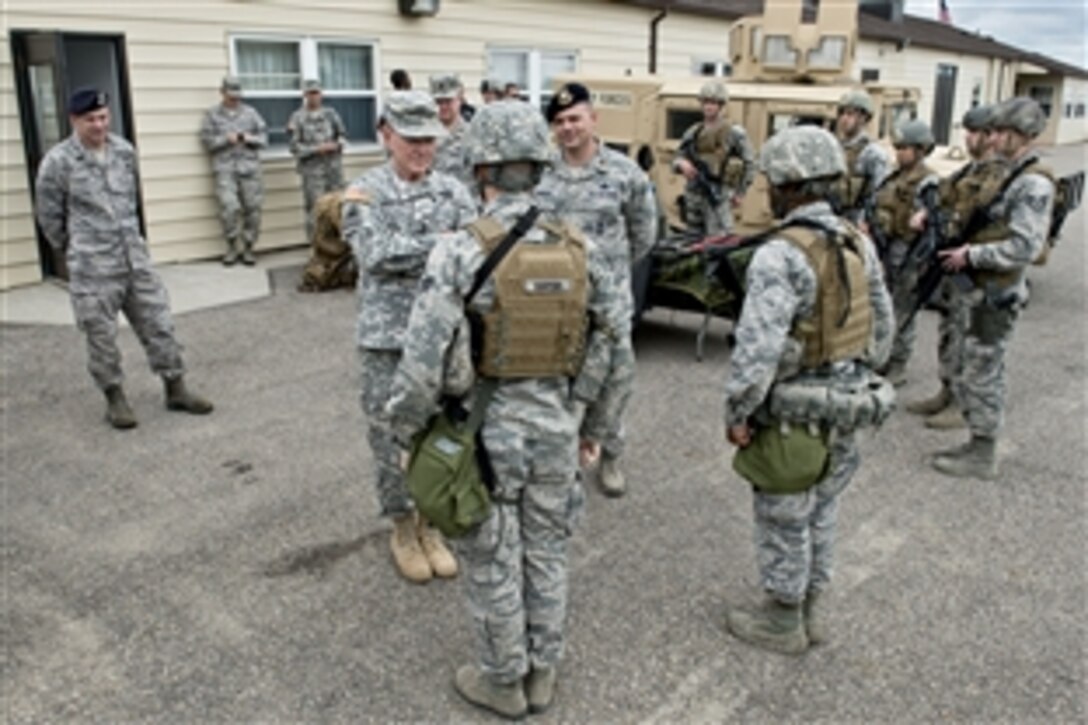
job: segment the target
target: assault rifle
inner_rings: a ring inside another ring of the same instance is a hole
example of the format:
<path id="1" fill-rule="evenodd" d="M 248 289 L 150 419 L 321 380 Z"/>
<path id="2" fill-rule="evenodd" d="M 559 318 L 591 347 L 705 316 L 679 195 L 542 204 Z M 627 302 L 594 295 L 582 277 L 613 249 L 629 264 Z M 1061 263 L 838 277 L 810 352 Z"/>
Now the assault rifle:
<path id="1" fill-rule="evenodd" d="M 680 146 L 679 151 L 694 167 L 697 173 L 694 182 L 701 194 L 717 209 L 721 204 L 723 200 L 720 185 L 721 181 L 711 173 L 707 164 L 698 158 L 694 148 L 695 140 L 698 134 L 693 134 Z"/>

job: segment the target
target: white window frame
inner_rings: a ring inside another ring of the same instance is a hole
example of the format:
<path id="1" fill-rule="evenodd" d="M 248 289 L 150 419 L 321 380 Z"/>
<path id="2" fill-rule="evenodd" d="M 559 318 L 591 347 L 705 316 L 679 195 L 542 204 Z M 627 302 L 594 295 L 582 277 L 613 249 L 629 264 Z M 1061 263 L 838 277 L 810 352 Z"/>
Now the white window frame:
<path id="1" fill-rule="evenodd" d="M 230 33 L 228 42 L 230 74 L 238 76 L 238 41 L 290 42 L 297 45 L 299 54 L 300 83 L 309 78 L 317 78 L 319 73 L 318 46 L 322 44 L 351 45 L 368 47 L 371 51 L 372 67 L 371 90 L 323 90 L 322 95 L 327 98 L 346 98 L 373 97 L 375 104 L 375 127 L 382 114 L 382 99 L 380 89 L 381 69 L 379 41 L 375 38 L 261 33 Z M 349 140 L 344 150 L 345 154 L 358 155 L 375 153 L 382 149 L 380 134 L 376 133 L 375 141 Z M 243 101 L 247 98 L 285 98 L 294 92 L 300 106 L 304 103 L 301 86 L 297 91 L 277 90 L 246 90 L 243 85 Z M 262 150 L 261 159 L 282 159 L 291 157 L 288 146 L 276 146 Z"/>
<path id="2" fill-rule="evenodd" d="M 542 99 L 545 94 L 551 95 L 552 89 L 543 87 L 542 66 L 542 55 L 550 53 L 570 55 L 574 61 L 574 68 L 570 73 L 577 73 L 581 65 L 580 52 L 573 48 L 488 45 L 485 49 L 485 66 L 487 76 L 492 75 L 491 68 L 491 53 L 519 53 L 527 56 L 528 80 L 528 87 L 521 89 L 524 95 L 528 95 L 528 101 L 536 107 L 542 107 Z"/>

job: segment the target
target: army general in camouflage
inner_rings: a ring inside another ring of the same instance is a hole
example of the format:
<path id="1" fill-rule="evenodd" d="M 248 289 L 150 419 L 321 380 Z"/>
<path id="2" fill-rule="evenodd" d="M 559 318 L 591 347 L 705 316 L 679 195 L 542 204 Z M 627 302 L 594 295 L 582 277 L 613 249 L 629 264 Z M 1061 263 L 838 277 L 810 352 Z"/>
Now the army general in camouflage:
<path id="1" fill-rule="evenodd" d="M 202 414 L 211 412 L 212 404 L 185 389 L 181 348 L 175 337 L 166 290 L 151 264 L 146 241 L 141 236 L 137 196 L 138 184 L 136 151 L 126 140 L 110 133 L 110 113 L 106 95 L 94 89 L 81 89 L 73 94 L 68 104 L 73 135 L 52 148 L 41 162 L 36 181 L 36 217 L 50 245 L 65 256 L 70 277 L 69 288 L 75 319 L 87 339 L 89 372 L 107 398 L 107 419 L 116 429 L 134 428 L 138 423 L 122 391 L 121 355 L 116 343 L 118 311 L 123 311 L 146 352 L 153 372 L 164 378 L 167 409 Z"/>
<path id="2" fill-rule="evenodd" d="M 730 123 L 725 114 L 728 101 L 728 93 L 724 83 L 713 81 L 703 85 L 699 97 L 704 119 L 686 130 L 681 138 L 677 155 L 672 165 L 674 171 L 683 175 L 688 180 L 683 198 L 685 222 L 691 230 L 704 235 L 729 233 L 733 227 L 733 208 L 738 206 L 755 177 L 754 153 L 746 132 L 742 126 Z M 711 193 L 719 200 L 711 199 Z"/>
<path id="3" fill-rule="evenodd" d="M 323 105 L 321 87 L 317 80 L 307 80 L 304 84 L 304 105 L 293 113 L 287 124 L 290 151 L 295 156 L 304 196 L 306 240 L 308 244 L 313 244 L 314 208 L 317 199 L 330 192 L 343 188 L 342 156 L 343 146 L 347 139 L 346 128 L 339 114 L 334 108 Z"/>
<path id="4" fill-rule="evenodd" d="M 590 102 L 589 90 L 580 84 L 570 82 L 554 95 L 545 113 L 560 147 L 560 156 L 546 173 L 536 191 L 538 203 L 567 222 L 575 225 L 597 244 L 617 289 L 630 291 L 631 287 L 631 267 L 649 252 L 657 240 L 657 206 L 651 182 L 645 173 L 627 157 L 609 148 L 595 136 L 596 114 Z M 617 425 L 603 441 L 599 475 L 600 486 L 607 496 L 622 496 L 626 489 L 624 477 L 617 464 L 624 446 L 622 425 Z M 624 300 L 629 317 L 634 315 L 633 298 L 625 293 Z M 620 411 L 620 420 L 627 401 L 622 401 Z"/>
<path id="5" fill-rule="evenodd" d="M 482 428 L 482 439 L 496 477 L 490 517 L 457 543 L 465 570 L 464 583 L 475 634 L 476 660 L 456 670 L 456 691 L 474 704 L 513 718 L 548 708 L 555 692 L 557 667 L 564 649 L 567 596 L 567 544 L 583 504 L 583 492 L 577 477 L 580 456 L 593 459 L 615 413 L 615 399 L 625 396 L 633 374 L 621 350 L 629 336 L 626 292 L 615 288 L 612 273 L 576 229 L 547 218 L 531 227 L 505 259 L 515 264 L 498 266 L 471 302 L 470 310 L 483 316 L 482 340 L 497 340 L 502 350 L 492 356 L 485 345 L 477 368 L 475 394 L 491 390 Z M 425 425 L 441 393 L 472 370 L 464 301 L 486 256 L 483 243 L 495 241 L 481 230 L 493 226 L 501 237 L 530 209 L 543 164 L 551 159 L 544 120 L 536 109 L 520 101 L 501 101 L 480 107 L 469 129 L 468 144 L 484 203 L 483 216 L 472 231 L 440 238 L 428 261 L 422 291 L 412 311 L 390 407 L 397 437 L 405 443 Z M 552 326 L 540 318 L 524 343 L 491 336 L 494 315 L 508 290 L 537 290 L 542 299 L 581 290 L 577 306 L 562 309 L 577 314 L 579 324 Z M 524 254 L 580 260 L 562 268 L 571 272 L 543 280 L 509 277 L 523 268 Z M 505 361 L 523 360 L 526 346 L 535 346 L 529 360 L 550 360 L 546 367 L 523 373 L 506 367 Z M 563 356 L 573 342 L 585 355 Z M 573 341 L 566 330 L 583 330 Z"/>
<path id="6" fill-rule="evenodd" d="M 206 111 L 200 131 L 201 141 L 211 156 L 215 183 L 215 191 L 220 209 L 220 218 L 227 249 L 222 261 L 229 266 L 240 260 L 247 265 L 255 264 L 253 250 L 259 237 L 263 199 L 263 188 L 259 151 L 268 145 L 266 123 L 257 111 L 241 101 L 241 85 L 237 79 L 227 76 L 221 86 L 222 101 Z"/>
<path id="7" fill-rule="evenodd" d="M 834 207 L 852 223 L 861 221 L 863 211 L 869 203 L 872 196 L 892 170 L 891 160 L 885 151 L 868 136 L 865 127 L 875 114 L 871 97 L 863 89 L 845 93 L 839 102 L 835 130 L 844 151 L 847 170 L 833 190 Z"/>
<path id="8" fill-rule="evenodd" d="M 435 170 L 452 176 L 469 187 L 473 182 L 471 169 L 468 162 L 465 144 L 465 136 L 469 125 L 461 114 L 463 86 L 457 75 L 439 75 L 430 77 L 430 91 L 437 105 L 439 118 L 446 130 L 446 135 L 439 140 L 434 163 Z"/>
<path id="9" fill-rule="evenodd" d="M 884 265 L 886 282 L 892 295 L 897 320 L 903 320 L 908 316 L 919 277 L 919 265 L 914 249 L 921 232 L 910 225 L 911 218 L 923 207 L 922 197 L 926 189 L 938 185 L 938 175 L 923 162 L 934 146 L 934 138 L 927 124 L 919 120 L 910 120 L 897 129 L 894 141 L 897 167 L 876 189 L 872 212 L 866 219 Z M 907 325 L 898 325 L 889 361 L 883 375 L 895 385 L 902 385 L 907 381 L 906 370 L 916 336 L 916 319 L 912 317 Z"/>
<path id="10" fill-rule="evenodd" d="M 874 247 L 864 235 L 835 216 L 826 199 L 832 185 L 845 170 L 844 157 L 833 135 L 816 127 L 795 127 L 777 133 L 763 147 L 761 164 L 771 186 L 771 206 L 782 221 L 753 256 L 747 272 L 747 290 L 725 389 L 727 439 L 739 447 L 758 451 L 766 440 L 780 435 L 783 442 L 817 440 L 824 464 L 801 486 L 784 486 L 796 462 L 789 457 L 770 460 L 782 478 L 753 483 L 754 537 L 765 600 L 757 610 L 729 609 L 726 625 L 735 636 L 758 646 L 785 653 L 799 653 L 826 637 L 821 600 L 830 580 L 838 501 L 860 463 L 853 430 L 860 425 L 878 423 L 891 411 L 892 388 L 870 372 L 887 359 L 893 334 L 893 311 Z M 816 401 L 815 405 L 794 405 L 790 399 Z"/>
<path id="11" fill-rule="evenodd" d="M 441 235 L 460 229 L 476 218 L 476 206 L 461 183 L 446 174 L 431 171 L 437 139 L 444 133 L 434 102 L 422 91 L 399 91 L 388 94 L 379 128 L 390 159 L 383 165 L 366 171 L 345 190 L 342 217 L 342 233 L 357 259 L 359 271 L 359 311 L 356 340 L 362 366 L 362 407 L 367 418 L 369 442 L 376 465 L 376 486 L 382 515 L 394 518 L 391 549 L 397 569 L 411 581 L 426 582 L 436 575 L 448 577 L 456 575 L 456 562 L 443 544 L 439 533 L 416 517 L 399 464 L 399 450 L 392 437 L 385 408 L 405 337 L 405 329 L 429 252 Z"/>
<path id="12" fill-rule="evenodd" d="M 1032 142 L 1046 128 L 1047 118 L 1036 101 L 1019 96 L 997 105 L 992 121 L 996 152 L 1009 163 L 1008 174 L 989 216 L 993 223 L 959 248 L 940 252 L 945 268 L 952 272 L 966 271 L 976 286 L 968 295 L 969 319 L 963 354 L 963 370 L 956 395 L 963 408 L 971 436 L 966 444 L 938 454 L 932 459 L 934 468 L 950 476 L 992 479 L 998 475 L 997 440 L 1003 424 L 1006 388 L 1005 354 L 1027 294 L 1025 278 L 1026 268 L 1043 254 L 1048 241 L 1055 196 L 1053 173 L 1041 164 Z"/>
<path id="13" fill-rule="evenodd" d="M 984 208 L 998 194 L 1007 174 L 1008 163 L 993 152 L 994 135 L 991 126 L 994 110 L 992 106 L 980 106 L 967 111 L 962 120 L 965 133 L 965 147 L 971 160 L 949 177 L 941 180 L 939 198 L 946 225 L 943 233 L 944 239 L 955 239 L 961 236 L 963 229 L 977 210 Z M 924 426 L 940 430 L 964 428 L 966 424 L 955 393 L 962 373 L 964 340 L 969 322 L 969 297 L 961 291 L 959 281 L 946 274 L 938 289 L 939 309 L 938 338 L 938 373 L 940 388 L 934 396 L 905 405 L 907 412 L 925 416 Z M 927 222 L 927 212 L 923 208 L 911 221 L 912 227 L 921 232 Z"/>

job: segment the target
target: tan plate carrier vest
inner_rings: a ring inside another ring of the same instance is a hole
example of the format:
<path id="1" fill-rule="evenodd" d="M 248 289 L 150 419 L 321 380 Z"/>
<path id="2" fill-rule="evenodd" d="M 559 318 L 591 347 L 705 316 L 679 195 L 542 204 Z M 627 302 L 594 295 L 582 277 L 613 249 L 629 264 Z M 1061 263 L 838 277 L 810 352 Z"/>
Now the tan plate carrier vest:
<path id="1" fill-rule="evenodd" d="M 835 192 L 842 205 L 843 212 L 859 208 L 864 200 L 860 198 L 866 185 L 867 177 L 856 172 L 857 162 L 861 154 L 870 142 L 847 147 L 843 147 L 846 165 L 846 173 L 839 177 L 835 185 Z"/>
<path id="2" fill-rule="evenodd" d="M 904 173 L 900 170 L 893 172 L 877 191 L 875 202 L 877 223 L 882 231 L 892 239 L 911 242 L 920 234 L 910 227 L 910 218 L 914 211 L 916 194 L 919 184 L 933 171 L 923 163 L 918 163 L 911 170 Z"/>
<path id="3" fill-rule="evenodd" d="M 732 126 L 728 121 L 724 120 L 708 132 L 706 126 L 701 122 L 695 134 L 694 148 L 696 155 L 716 177 L 715 181 L 720 181 L 724 186 L 734 189 L 738 188 L 743 181 L 745 163 L 734 150 Z"/>
<path id="4" fill-rule="evenodd" d="M 478 316 L 482 324 L 474 341 L 478 374 L 487 377 L 508 379 L 513 378 L 575 377 L 580 370 L 584 359 L 588 323 L 587 310 L 588 295 L 586 245 L 583 237 L 570 226 L 537 221 L 536 226 L 548 234 L 546 243 L 519 242 L 508 252 L 493 273 L 495 299 L 491 310 Z M 487 255 L 502 241 L 508 230 L 496 220 L 484 216 L 467 227 Z"/>
<path id="5" fill-rule="evenodd" d="M 861 245 L 866 243 L 858 231 L 851 228 L 847 236 L 832 236 L 804 226 L 787 226 L 773 234 L 788 241 L 804 253 L 816 274 L 817 288 L 814 309 L 811 316 L 798 321 L 790 334 L 803 344 L 802 365 L 808 369 L 830 363 L 863 357 L 871 335 L 872 317 L 868 282 Z"/>

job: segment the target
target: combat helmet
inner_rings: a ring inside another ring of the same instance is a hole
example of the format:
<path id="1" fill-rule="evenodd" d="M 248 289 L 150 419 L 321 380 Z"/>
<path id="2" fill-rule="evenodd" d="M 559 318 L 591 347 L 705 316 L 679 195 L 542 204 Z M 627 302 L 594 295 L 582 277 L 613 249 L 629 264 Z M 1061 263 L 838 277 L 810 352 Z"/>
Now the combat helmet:
<path id="1" fill-rule="evenodd" d="M 844 94 L 841 98 L 838 105 L 838 110 L 840 113 L 844 110 L 851 109 L 859 110 L 871 117 L 874 115 L 874 107 L 873 102 L 868 93 L 863 90 L 853 90 Z"/>
<path id="2" fill-rule="evenodd" d="M 972 131 L 984 131 L 992 129 L 995 107 L 991 105 L 985 105 L 972 108 L 965 113 L 962 119 L 962 124 L 965 129 Z"/>
<path id="3" fill-rule="evenodd" d="M 465 141 L 471 166 L 501 164 L 512 162 L 525 161 L 543 164 L 551 161 L 548 132 L 543 116 L 537 108 L 531 104 L 516 100 L 506 100 L 485 105 L 478 109 L 469 126 Z"/>
<path id="4" fill-rule="evenodd" d="M 728 102 L 728 92 L 724 83 L 717 81 L 710 81 L 703 84 L 700 90 L 698 97 L 700 101 L 710 101 L 725 104 Z"/>
<path id="5" fill-rule="evenodd" d="M 933 149 L 935 142 L 933 134 L 928 124 L 918 119 L 912 119 L 904 123 L 899 127 L 895 136 L 895 145 L 919 147 L 927 154 Z"/>
<path id="6" fill-rule="evenodd" d="M 845 159 L 840 145 L 836 138 L 827 130 L 813 126 L 799 126 L 785 129 L 777 133 L 766 142 L 761 152 L 761 169 L 766 175 L 770 184 L 776 186 L 816 179 L 830 179 L 846 173 Z"/>
<path id="7" fill-rule="evenodd" d="M 999 130 L 1004 129 L 1012 129 L 1030 138 L 1034 138 L 1040 135 L 1046 127 L 1047 119 L 1040 105 L 1033 99 L 1021 96 L 1012 98 L 1002 102 L 995 107 L 992 127 Z"/>

